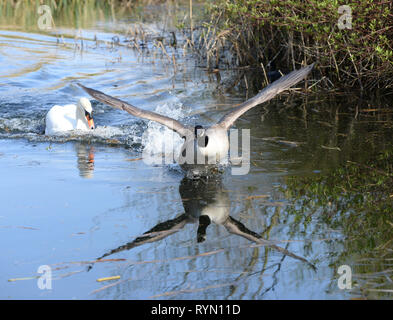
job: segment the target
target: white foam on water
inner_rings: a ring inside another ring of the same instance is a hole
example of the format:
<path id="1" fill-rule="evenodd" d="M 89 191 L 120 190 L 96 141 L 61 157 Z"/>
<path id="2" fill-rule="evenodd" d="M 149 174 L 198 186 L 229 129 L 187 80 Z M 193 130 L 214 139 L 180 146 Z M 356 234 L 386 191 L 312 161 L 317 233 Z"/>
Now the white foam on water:
<path id="1" fill-rule="evenodd" d="M 147 131 L 146 129 L 142 136 L 143 156 L 143 160 L 150 165 L 160 165 L 162 164 L 173 165 L 179 153 L 184 140 L 175 132 L 165 126 L 155 122 L 149 121 Z M 176 102 L 170 104 L 166 103 L 162 105 L 158 105 L 154 111 L 158 113 L 177 120 L 181 120 L 184 116 L 184 109 L 181 103 Z"/>
<path id="2" fill-rule="evenodd" d="M 130 146 L 138 148 L 142 147 L 146 162 L 153 165 L 174 164 L 184 140 L 177 133 L 162 125 L 153 121 L 149 121 L 145 130 L 144 120 L 120 126 L 106 125 L 98 125 L 95 130 L 87 131 L 82 131 L 78 130 L 63 132 L 51 135 L 44 135 L 45 123 L 44 117 L 32 118 L 24 116 L 9 119 L 5 118 L 0 118 L 0 137 L 9 138 L 25 138 L 32 141 L 47 142 L 55 142 L 78 141 L 82 142 L 124 145 Z M 183 119 L 187 113 L 182 105 L 177 99 L 173 102 L 162 104 L 157 106 L 154 111 L 161 114 L 177 120 Z"/>
<path id="3" fill-rule="evenodd" d="M 141 144 L 141 129 L 139 124 L 135 123 L 119 127 L 115 126 L 97 126 L 96 130 L 86 131 L 76 130 L 47 135 L 44 134 L 45 124 L 44 118 L 37 119 L 33 119 L 26 117 L 20 117 L 10 119 L 0 118 L 0 137 L 9 138 L 25 138 L 32 141 L 45 142 L 45 141 L 54 142 L 76 141 L 95 142 L 106 144 L 110 144 L 127 145 L 131 146 L 137 144 Z"/>
<path id="4" fill-rule="evenodd" d="M 45 124 L 43 119 L 17 118 L 13 118 L 9 119 L 5 118 L 0 118 L 0 131 L 11 132 L 20 132 L 33 133 L 37 133 L 41 130 L 38 129 Z"/>
<path id="5" fill-rule="evenodd" d="M 110 139 L 116 137 L 121 137 L 129 133 L 128 131 L 133 131 L 131 130 L 126 130 L 125 126 L 123 128 L 111 126 L 100 126 L 98 125 L 94 130 L 88 131 L 79 131 L 81 135 L 86 134 L 84 135 L 89 135 L 105 139 Z"/>

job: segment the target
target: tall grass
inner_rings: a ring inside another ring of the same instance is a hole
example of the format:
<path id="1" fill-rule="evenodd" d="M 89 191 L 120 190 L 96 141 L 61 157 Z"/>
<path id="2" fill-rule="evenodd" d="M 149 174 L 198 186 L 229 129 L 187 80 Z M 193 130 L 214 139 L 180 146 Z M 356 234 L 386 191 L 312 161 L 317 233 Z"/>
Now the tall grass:
<path id="1" fill-rule="evenodd" d="M 4 29 L 7 28 L 29 30 L 38 30 L 37 23 L 39 15 L 37 11 L 40 5 L 47 5 L 50 7 L 54 23 L 58 26 L 76 28 L 76 29 L 90 27 L 98 20 L 116 20 L 116 16 L 123 16 L 127 13 L 133 12 L 136 1 L 114 0 L 101 1 L 93 0 L 0 0 L 0 27 Z"/>
<path id="2" fill-rule="evenodd" d="M 204 31 L 205 57 L 211 67 L 218 67 L 226 55 L 223 51 L 230 51 L 234 58 L 230 61 L 233 65 L 257 68 L 261 72 L 277 69 L 288 71 L 301 64 L 319 61 L 317 69 L 337 87 L 344 88 L 356 88 L 372 90 L 376 88 L 393 89 L 393 2 L 364 0 L 351 1 L 325 0 L 311 0 L 307 1 L 295 0 L 286 1 L 270 0 L 219 0 L 209 3 L 208 8 L 210 22 L 205 25 Z M 339 30 L 337 22 L 341 14 L 338 11 L 339 5 L 350 5 L 352 12 L 352 29 Z"/>

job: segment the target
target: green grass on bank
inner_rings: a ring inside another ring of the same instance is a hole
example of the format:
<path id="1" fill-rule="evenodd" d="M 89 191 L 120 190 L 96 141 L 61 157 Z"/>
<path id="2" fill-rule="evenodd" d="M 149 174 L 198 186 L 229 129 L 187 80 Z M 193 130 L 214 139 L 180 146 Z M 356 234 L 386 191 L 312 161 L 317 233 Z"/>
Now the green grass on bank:
<path id="1" fill-rule="evenodd" d="M 37 25 L 38 19 L 44 12 L 39 13 L 38 9 L 41 5 L 45 5 L 49 6 L 52 16 L 52 27 L 59 26 L 59 25 L 77 29 L 90 27 L 95 24 L 97 20 L 110 20 L 114 21 L 119 17 L 123 17 L 134 13 L 139 10 L 141 5 L 152 2 L 153 1 L 134 0 L 132 1 L 122 0 L 32 0 L 0 0 L 0 15 L 1 19 L 0 24 L 1 28 L 18 28 L 24 30 L 31 30 L 38 31 Z"/>
<path id="2" fill-rule="evenodd" d="M 194 10 L 179 18 L 178 24 L 183 30 L 193 26 L 190 39 L 210 69 L 219 68 L 225 59 L 226 67 L 246 67 L 258 76 L 278 69 L 287 72 L 304 64 L 317 61 L 314 77 L 321 80 L 315 87 L 322 87 L 346 89 L 359 88 L 369 92 L 379 88 L 392 91 L 393 85 L 393 2 L 389 1 L 353 0 L 349 1 L 337 0 L 291 0 L 287 1 L 271 0 L 213 0 L 201 1 L 182 1 L 185 7 L 192 5 Z M 54 24 L 77 29 L 90 27 L 97 20 L 114 20 L 147 10 L 152 4 L 174 2 L 174 0 L 109 0 L 105 1 L 93 0 L 0 0 L 0 27 L 7 28 L 37 31 L 37 9 L 42 4 L 50 5 Z M 339 12 L 340 5 L 349 5 L 351 9 L 352 23 L 351 29 L 340 29 L 337 24 L 345 12 Z M 205 15 L 195 14 L 201 3 L 206 5 Z M 259 90 L 262 83 L 258 81 Z M 228 60 L 228 56 L 235 57 Z"/>
<path id="3" fill-rule="evenodd" d="M 209 3 L 208 10 L 211 20 L 208 26 L 216 29 L 216 35 L 221 38 L 221 42 L 227 42 L 226 48 L 234 53 L 240 66 L 248 66 L 261 68 L 261 63 L 266 67 L 270 67 L 290 70 L 302 63 L 308 63 L 318 61 L 318 70 L 333 83 L 335 87 L 344 88 L 350 88 L 354 87 L 371 90 L 377 88 L 392 89 L 393 85 L 393 2 L 387 1 L 355 0 L 357 1 L 317 0 L 302 1 L 298 0 L 283 1 L 275 0 L 219 0 Z M 347 12 L 339 13 L 338 9 L 342 5 L 349 5 L 352 12 L 352 29 L 339 29 L 338 22 L 340 17 Z M 217 51 L 212 54 L 217 56 Z M 222 49 L 217 46 L 217 50 Z"/>

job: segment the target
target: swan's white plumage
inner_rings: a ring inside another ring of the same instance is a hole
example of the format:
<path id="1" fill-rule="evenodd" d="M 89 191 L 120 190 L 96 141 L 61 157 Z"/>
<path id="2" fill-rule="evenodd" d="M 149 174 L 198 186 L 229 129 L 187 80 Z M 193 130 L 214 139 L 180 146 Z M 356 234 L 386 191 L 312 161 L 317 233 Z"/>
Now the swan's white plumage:
<path id="1" fill-rule="evenodd" d="M 86 131 L 91 130 L 87 119 L 85 115 L 85 111 L 89 112 L 91 115 L 92 109 L 90 101 L 86 98 L 81 98 L 77 105 L 71 104 L 63 106 L 56 105 L 52 107 L 49 111 L 46 116 L 46 123 L 45 134 L 49 135 L 68 131 L 73 130 L 79 130 Z"/>

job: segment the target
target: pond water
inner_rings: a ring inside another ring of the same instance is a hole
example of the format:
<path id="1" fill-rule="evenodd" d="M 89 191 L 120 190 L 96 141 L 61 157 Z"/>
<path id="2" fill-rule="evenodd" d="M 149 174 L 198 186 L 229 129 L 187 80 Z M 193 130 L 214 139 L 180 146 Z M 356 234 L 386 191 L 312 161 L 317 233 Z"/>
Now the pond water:
<path id="1" fill-rule="evenodd" d="M 217 120 L 234 105 L 256 93 L 225 89 L 233 74 L 230 70 L 210 74 L 183 45 L 170 46 L 173 16 L 184 16 L 187 9 L 173 4 L 118 14 L 117 19 L 95 16 L 94 21 L 76 31 L 61 19 L 53 32 L 40 32 L 25 26 L 9 26 L 0 28 L 0 203 L 0 239 L 3 244 L 0 260 L 0 298 L 5 299 L 342 299 L 363 297 L 358 289 L 348 290 L 338 288 L 338 266 L 346 264 L 355 268 L 362 257 L 356 248 L 348 252 L 348 243 L 353 235 L 345 233 L 339 224 L 335 228 L 318 220 L 311 221 L 312 228 L 292 228 L 296 218 L 289 212 L 290 202 L 284 190 L 289 176 L 311 176 L 332 170 L 348 159 L 361 162 L 374 150 L 389 142 L 391 125 L 381 126 L 349 111 L 358 107 L 358 101 L 346 96 L 307 97 L 297 94 L 285 95 L 247 113 L 236 122 L 236 129 L 251 129 L 251 168 L 247 175 L 232 175 L 228 168 L 220 178 L 194 182 L 187 180 L 176 165 L 150 165 L 141 160 L 142 149 L 158 149 L 171 136 L 169 130 L 93 101 L 97 130 L 85 134 L 76 132 L 57 136 L 43 136 L 45 114 L 53 105 L 75 103 L 84 93 L 75 83 L 81 83 L 128 101 L 141 108 L 162 113 L 190 124 L 209 124 Z M 53 278 L 51 290 L 39 289 L 38 268 L 43 265 L 50 266 Z M 218 218 L 206 227 L 199 222 L 199 215 L 209 209 L 219 213 Z M 372 263 L 363 273 L 376 271 Z M 117 277 L 113 280 L 96 282 L 104 277 Z M 164 37 L 165 53 L 160 44 L 160 37 Z M 390 296 L 388 285 L 382 295 Z M 179 45 L 184 38 L 176 33 Z M 174 140 L 175 148 L 182 141 Z M 130 40 L 135 36 L 137 44 Z M 141 29 L 145 38 L 140 38 Z"/>

